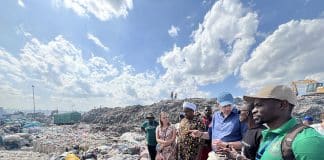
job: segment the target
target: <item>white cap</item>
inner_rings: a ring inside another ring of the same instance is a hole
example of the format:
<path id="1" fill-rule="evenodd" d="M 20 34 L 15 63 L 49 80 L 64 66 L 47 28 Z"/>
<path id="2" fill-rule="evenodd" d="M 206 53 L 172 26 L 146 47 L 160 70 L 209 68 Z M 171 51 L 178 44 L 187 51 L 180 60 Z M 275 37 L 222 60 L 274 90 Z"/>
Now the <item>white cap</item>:
<path id="1" fill-rule="evenodd" d="M 195 111 L 196 109 L 196 105 L 192 103 L 188 102 L 184 102 L 183 105 L 183 109 L 187 108 L 192 110 Z"/>

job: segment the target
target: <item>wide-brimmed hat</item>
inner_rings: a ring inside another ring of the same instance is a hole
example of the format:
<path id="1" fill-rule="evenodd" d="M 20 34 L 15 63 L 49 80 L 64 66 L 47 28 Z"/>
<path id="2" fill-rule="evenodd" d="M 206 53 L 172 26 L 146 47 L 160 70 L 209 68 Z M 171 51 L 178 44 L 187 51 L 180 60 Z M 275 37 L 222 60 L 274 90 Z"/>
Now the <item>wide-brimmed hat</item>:
<path id="1" fill-rule="evenodd" d="M 146 115 L 146 119 L 153 118 L 155 118 L 153 114 L 154 113 L 149 113 Z"/>
<path id="2" fill-rule="evenodd" d="M 271 86 L 267 86 L 258 91 L 255 95 L 245 96 L 243 96 L 243 99 L 247 101 L 250 101 L 254 99 L 270 99 L 285 100 L 289 102 L 290 104 L 295 105 L 297 104 L 297 98 L 290 87 L 283 85 L 273 85 Z"/>

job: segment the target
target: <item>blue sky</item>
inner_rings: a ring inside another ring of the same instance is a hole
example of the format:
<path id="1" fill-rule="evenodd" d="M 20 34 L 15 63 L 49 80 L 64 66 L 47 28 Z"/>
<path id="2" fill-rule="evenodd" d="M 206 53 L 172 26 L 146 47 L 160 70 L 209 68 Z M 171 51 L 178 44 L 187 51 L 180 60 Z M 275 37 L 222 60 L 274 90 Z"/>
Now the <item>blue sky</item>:
<path id="1" fill-rule="evenodd" d="M 41 1 L 7 0 L 2 2 L 0 9 L 0 77 L 0 106 L 14 109 L 19 108 L 32 109 L 32 85 L 35 85 L 36 107 L 44 109 L 54 109 L 67 110 L 72 106 L 80 110 L 88 110 L 96 106 L 112 107 L 139 104 L 150 104 L 169 97 L 171 91 L 177 91 L 179 98 L 192 97 L 216 97 L 220 92 L 227 91 L 236 96 L 248 94 L 265 85 L 272 84 L 287 84 L 291 81 L 305 78 L 324 81 L 324 46 L 324 2 L 320 0 L 259 1 L 255 0 L 214 0 L 194 1 L 180 0 L 160 1 L 142 0 L 138 1 L 128 0 L 100 0 L 96 1 L 62 0 Z"/>

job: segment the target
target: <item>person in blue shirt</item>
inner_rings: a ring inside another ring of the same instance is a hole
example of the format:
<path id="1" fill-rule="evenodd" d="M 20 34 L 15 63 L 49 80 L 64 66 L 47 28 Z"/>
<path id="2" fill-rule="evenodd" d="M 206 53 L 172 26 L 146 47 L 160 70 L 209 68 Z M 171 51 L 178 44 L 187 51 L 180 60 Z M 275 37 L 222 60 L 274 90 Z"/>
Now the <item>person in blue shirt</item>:
<path id="1" fill-rule="evenodd" d="M 232 146 L 236 149 L 240 149 L 242 145 L 241 142 L 244 133 L 246 132 L 247 128 L 246 124 L 240 122 L 239 117 L 238 111 L 235 107 L 233 102 L 234 100 L 232 94 L 228 93 L 229 92 L 225 92 L 220 94 L 217 98 L 218 102 L 218 106 L 220 110 L 214 113 L 210 127 L 208 132 L 201 132 L 197 130 L 192 130 L 191 135 L 195 137 L 200 137 L 204 139 L 212 139 L 212 150 L 220 154 L 224 154 L 223 153 L 224 148 L 228 148 Z"/>

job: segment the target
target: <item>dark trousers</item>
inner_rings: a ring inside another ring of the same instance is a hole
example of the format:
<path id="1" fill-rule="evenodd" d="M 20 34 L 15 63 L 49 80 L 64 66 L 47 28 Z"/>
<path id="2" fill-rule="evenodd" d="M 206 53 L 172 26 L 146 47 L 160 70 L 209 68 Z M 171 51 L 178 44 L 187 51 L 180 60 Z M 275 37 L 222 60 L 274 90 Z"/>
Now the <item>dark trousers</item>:
<path id="1" fill-rule="evenodd" d="M 150 153 L 151 160 L 155 160 L 156 154 L 157 153 L 156 150 L 156 145 L 152 146 L 150 145 L 146 146 L 148 147 L 149 155 Z"/>

